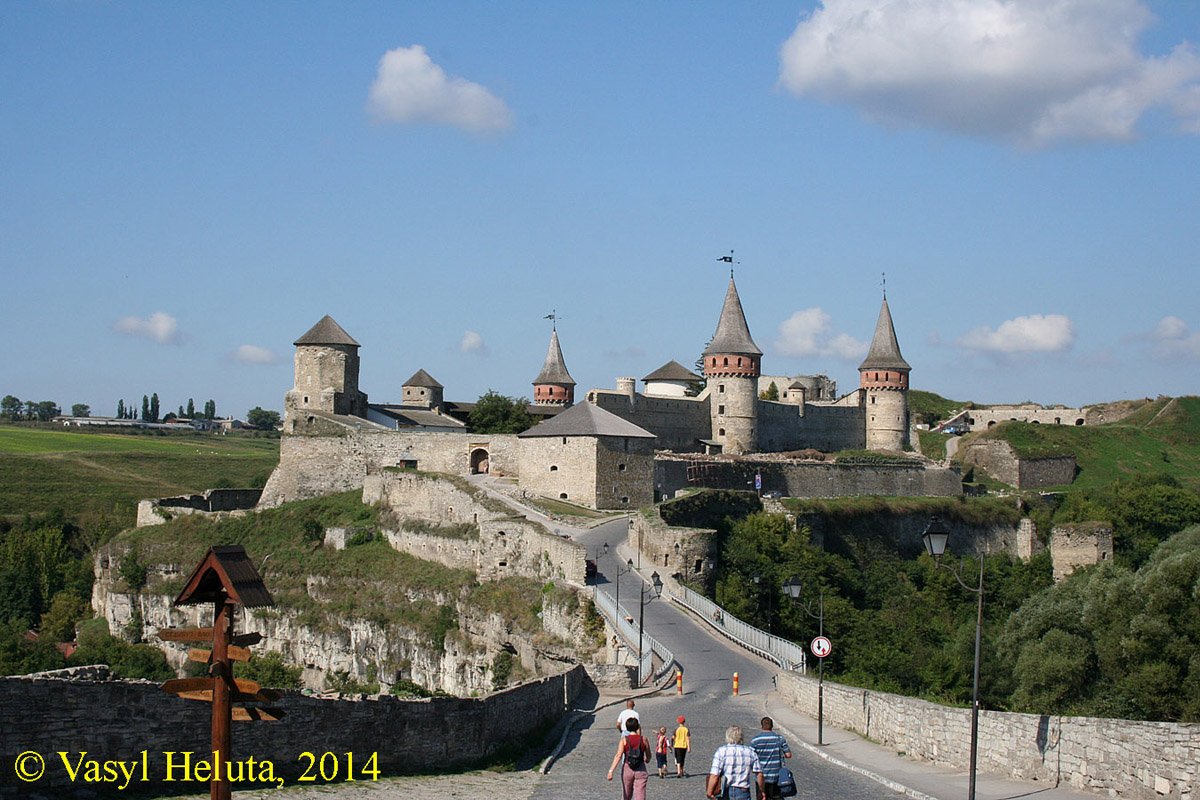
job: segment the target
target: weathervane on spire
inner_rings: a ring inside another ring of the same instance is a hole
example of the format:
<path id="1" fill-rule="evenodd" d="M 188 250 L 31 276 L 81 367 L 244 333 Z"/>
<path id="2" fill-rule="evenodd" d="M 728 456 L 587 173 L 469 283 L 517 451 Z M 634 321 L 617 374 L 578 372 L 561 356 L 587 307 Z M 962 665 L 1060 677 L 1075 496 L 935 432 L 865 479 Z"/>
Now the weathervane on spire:
<path id="1" fill-rule="evenodd" d="M 883 299 L 886 300 L 886 272 L 883 272 L 882 275 Z"/>
<path id="2" fill-rule="evenodd" d="M 563 318 L 562 315 L 557 315 L 556 310 L 553 308 L 551 314 L 545 316 L 544 319 L 550 319 L 552 322 L 552 330 L 556 332 L 556 323 L 557 319 Z"/>
<path id="3" fill-rule="evenodd" d="M 730 264 L 730 275 L 732 280 L 734 273 L 734 266 L 733 268 L 734 260 L 733 256 L 734 252 L 731 248 L 730 254 L 727 256 L 718 257 L 718 261 L 726 262 Z"/>

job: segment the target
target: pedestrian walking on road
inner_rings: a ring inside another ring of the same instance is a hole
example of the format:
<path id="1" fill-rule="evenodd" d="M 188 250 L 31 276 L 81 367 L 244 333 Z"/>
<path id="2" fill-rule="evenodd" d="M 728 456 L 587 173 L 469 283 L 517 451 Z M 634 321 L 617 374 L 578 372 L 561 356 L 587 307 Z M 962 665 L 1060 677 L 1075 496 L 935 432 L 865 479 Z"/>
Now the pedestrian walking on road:
<path id="1" fill-rule="evenodd" d="M 685 726 L 686 718 L 682 715 L 677 718 L 678 726 L 674 733 L 673 740 L 675 761 L 677 768 L 678 777 L 685 778 L 686 776 L 684 769 L 686 757 L 690 750 L 690 730 Z"/>
<path id="2" fill-rule="evenodd" d="M 661 780 L 666 777 L 667 761 L 668 754 L 672 747 L 673 742 L 672 737 L 668 736 L 665 727 L 659 727 L 657 734 L 657 738 L 655 751 L 658 774 Z"/>
<path id="3" fill-rule="evenodd" d="M 742 729 L 738 726 L 732 726 L 726 732 L 726 743 L 715 751 L 706 786 L 706 795 L 709 800 L 715 800 L 721 789 L 721 782 L 723 777 L 727 785 L 729 800 L 750 800 L 750 783 L 755 781 L 760 797 L 764 790 L 764 783 L 761 765 L 754 749 L 745 745 Z"/>
<path id="4" fill-rule="evenodd" d="M 758 800 L 781 800 L 782 796 L 780 791 L 779 782 L 780 771 L 783 766 L 783 759 L 793 756 L 784 737 L 773 731 L 773 720 L 765 715 L 761 720 L 762 731 L 752 739 L 751 746 L 757 754 L 763 773 L 764 790 L 758 794 Z"/>
<path id="5" fill-rule="evenodd" d="M 640 724 L 638 718 L 629 718 L 626 724 L 628 730 L 621 740 L 607 775 L 607 780 L 612 781 L 619 764 L 621 770 L 622 800 L 645 800 L 648 777 L 647 761 L 650 751 L 649 741 L 640 732 Z"/>
<path id="6" fill-rule="evenodd" d="M 640 726 L 640 716 L 638 712 L 634 710 L 635 702 L 632 698 L 626 701 L 626 708 L 619 713 L 616 724 L 620 736 L 624 736 L 627 731 L 626 723 L 628 719 L 633 718 L 638 720 Z"/>

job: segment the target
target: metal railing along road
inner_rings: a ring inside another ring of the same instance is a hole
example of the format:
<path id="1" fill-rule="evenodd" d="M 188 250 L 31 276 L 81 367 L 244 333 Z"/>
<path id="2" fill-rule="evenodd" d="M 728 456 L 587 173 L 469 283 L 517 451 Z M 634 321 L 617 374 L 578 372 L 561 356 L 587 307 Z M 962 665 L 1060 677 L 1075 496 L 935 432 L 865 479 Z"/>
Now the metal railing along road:
<path id="1" fill-rule="evenodd" d="M 804 672 L 806 667 L 806 651 L 803 646 L 761 630 L 727 613 L 714 602 L 685 586 L 664 588 L 664 595 L 668 595 L 674 601 L 696 613 L 716 630 L 728 638 L 780 665 L 784 669 Z"/>
<path id="2" fill-rule="evenodd" d="M 614 598 L 606 592 L 595 587 L 594 594 L 594 601 L 597 608 L 609 621 L 629 648 L 631 653 L 637 653 L 639 638 L 639 628 L 633 615 L 617 604 Z M 655 679 L 661 677 L 674 665 L 674 654 L 650 635 L 643 633 L 641 640 L 644 649 L 638 667 L 638 679 L 639 685 L 643 683 L 653 674 Z M 661 667 L 657 673 L 653 673 L 653 658 L 657 655 L 661 662 Z"/>

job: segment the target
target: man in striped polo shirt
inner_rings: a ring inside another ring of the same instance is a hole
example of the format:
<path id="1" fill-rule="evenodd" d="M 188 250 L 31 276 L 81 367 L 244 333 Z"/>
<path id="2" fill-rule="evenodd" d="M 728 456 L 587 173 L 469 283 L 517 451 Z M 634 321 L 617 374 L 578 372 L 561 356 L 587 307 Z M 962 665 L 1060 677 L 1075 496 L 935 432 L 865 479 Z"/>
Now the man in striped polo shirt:
<path id="1" fill-rule="evenodd" d="M 781 796 L 779 785 L 779 774 L 785 758 L 790 758 L 792 754 L 784 737 L 773 731 L 773 720 L 765 715 L 761 720 L 762 732 L 752 739 L 751 746 L 758 756 L 763 775 L 763 788 L 758 800 L 779 800 Z"/>

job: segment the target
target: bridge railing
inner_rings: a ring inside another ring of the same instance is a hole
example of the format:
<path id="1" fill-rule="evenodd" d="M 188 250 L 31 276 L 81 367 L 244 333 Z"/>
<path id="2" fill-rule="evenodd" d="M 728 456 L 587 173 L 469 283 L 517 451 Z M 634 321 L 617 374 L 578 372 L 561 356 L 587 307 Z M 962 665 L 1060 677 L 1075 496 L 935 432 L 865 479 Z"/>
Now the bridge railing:
<path id="1" fill-rule="evenodd" d="M 605 591 L 595 588 L 594 601 L 597 608 L 608 620 L 633 653 L 638 652 L 639 642 L 639 627 L 634 616 L 625 610 L 623 606 L 618 606 L 615 599 Z M 663 676 L 674 664 L 675 659 L 673 653 L 658 641 L 648 634 L 643 633 L 641 640 L 643 649 L 638 666 L 638 680 L 639 686 L 652 676 L 657 679 Z M 653 660 L 656 655 L 662 664 L 656 674 L 653 669 Z"/>
<path id="2" fill-rule="evenodd" d="M 803 646 L 761 630 L 729 614 L 714 602 L 685 586 L 675 584 L 664 591 L 671 599 L 694 612 L 719 633 L 730 639 L 789 670 L 805 671 L 807 653 Z"/>

